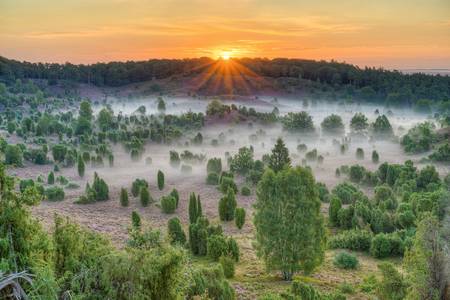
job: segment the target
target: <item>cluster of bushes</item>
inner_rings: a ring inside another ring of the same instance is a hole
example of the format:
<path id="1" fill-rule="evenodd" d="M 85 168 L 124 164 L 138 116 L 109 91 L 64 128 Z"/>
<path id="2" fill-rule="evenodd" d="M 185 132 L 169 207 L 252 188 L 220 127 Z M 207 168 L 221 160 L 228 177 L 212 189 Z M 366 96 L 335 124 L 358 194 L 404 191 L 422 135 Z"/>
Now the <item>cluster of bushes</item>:
<path id="1" fill-rule="evenodd" d="M 109 188 L 105 181 L 102 178 L 101 179 L 95 171 L 94 175 L 94 179 L 92 185 L 88 183 L 86 184 L 85 195 L 80 196 L 76 203 L 83 204 L 92 203 L 98 201 L 104 201 L 109 199 Z"/>

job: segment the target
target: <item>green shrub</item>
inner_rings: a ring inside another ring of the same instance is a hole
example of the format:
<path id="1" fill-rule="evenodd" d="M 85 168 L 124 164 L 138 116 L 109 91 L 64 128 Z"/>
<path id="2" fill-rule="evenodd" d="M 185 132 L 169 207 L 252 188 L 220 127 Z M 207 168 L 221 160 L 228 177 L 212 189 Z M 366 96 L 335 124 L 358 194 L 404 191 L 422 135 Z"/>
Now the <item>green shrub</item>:
<path id="1" fill-rule="evenodd" d="M 158 188 L 159 190 L 163 190 L 164 188 L 164 173 L 160 170 L 158 170 L 157 177 L 157 182 Z"/>
<path id="2" fill-rule="evenodd" d="M 321 202 L 325 202 L 326 203 L 330 201 L 329 196 L 329 191 L 327 187 L 324 183 L 320 182 L 317 182 L 316 185 L 319 195 L 319 200 L 320 198 Z"/>
<path id="3" fill-rule="evenodd" d="M 21 193 L 23 193 L 26 189 L 26 188 L 35 186 L 33 179 L 22 179 L 21 181 L 20 179 L 19 188 Z"/>
<path id="4" fill-rule="evenodd" d="M 379 161 L 379 155 L 377 151 L 375 150 L 373 150 L 372 155 L 372 162 L 374 163 L 378 163 Z"/>
<path id="5" fill-rule="evenodd" d="M 148 188 L 148 183 L 146 180 L 142 179 L 135 179 L 132 184 L 132 187 L 131 191 L 133 196 L 136 197 L 140 195 L 140 190 L 143 186 L 144 187 Z"/>
<path id="6" fill-rule="evenodd" d="M 361 160 L 364 159 L 364 150 L 361 148 L 357 148 L 356 153 L 356 158 Z"/>
<path id="7" fill-rule="evenodd" d="M 211 185 L 217 185 L 219 182 L 219 175 L 216 173 L 209 173 L 207 176 L 206 180 L 206 184 Z"/>
<path id="8" fill-rule="evenodd" d="M 5 164 L 10 165 L 22 166 L 23 158 L 23 152 L 21 148 L 17 145 L 7 145 L 5 149 Z"/>
<path id="9" fill-rule="evenodd" d="M 170 163 L 172 167 L 177 168 L 178 168 L 181 162 L 180 157 L 177 151 L 171 151 L 169 152 L 170 156 Z"/>
<path id="10" fill-rule="evenodd" d="M 333 260 L 334 265 L 338 267 L 338 268 L 347 269 L 355 269 L 357 268 L 359 263 L 357 257 L 354 255 L 347 252 L 339 252 L 334 258 L 334 262 Z"/>
<path id="11" fill-rule="evenodd" d="M 376 294 L 379 299 L 399 300 L 404 299 L 407 290 L 407 286 L 402 276 L 391 263 L 384 262 L 378 265 L 378 267 L 382 273 L 382 277 L 377 285 L 376 290 Z"/>
<path id="12" fill-rule="evenodd" d="M 245 196 L 249 196 L 251 195 L 251 191 L 249 187 L 247 186 L 243 186 L 241 189 L 241 195 Z"/>
<path id="13" fill-rule="evenodd" d="M 53 172 L 50 172 L 47 179 L 47 183 L 51 185 L 54 184 L 55 180 L 55 177 Z"/>
<path id="14" fill-rule="evenodd" d="M 186 236 L 181 225 L 181 224 L 180 220 L 176 217 L 169 219 L 168 224 L 168 234 L 170 238 L 171 243 L 176 244 L 184 245 L 186 241 Z"/>
<path id="15" fill-rule="evenodd" d="M 54 186 L 55 187 L 50 187 L 45 190 L 45 194 L 46 198 L 50 201 L 61 201 L 64 199 L 65 195 L 64 191 L 62 188 Z"/>
<path id="16" fill-rule="evenodd" d="M 173 188 L 169 195 L 175 198 L 176 202 L 176 208 L 178 208 L 179 202 L 179 194 L 178 190 L 174 188 L 174 190 Z"/>
<path id="17" fill-rule="evenodd" d="M 229 188 L 226 194 L 219 201 L 219 216 L 222 221 L 230 221 L 234 219 L 234 215 L 237 203 L 236 201 L 235 194 L 232 188 Z"/>
<path id="18" fill-rule="evenodd" d="M 364 177 L 365 173 L 365 169 L 364 167 L 357 164 L 356 165 L 352 165 L 349 170 L 349 178 L 352 182 L 359 183 L 361 182 Z"/>
<path id="19" fill-rule="evenodd" d="M 341 210 L 342 206 L 341 200 L 336 196 L 332 195 L 331 200 L 329 208 L 329 221 L 332 226 L 336 226 L 339 224 L 339 220 L 338 215 L 339 217 L 339 211 Z"/>
<path id="20" fill-rule="evenodd" d="M 223 269 L 225 277 L 228 278 L 233 278 L 235 273 L 235 261 L 231 258 L 228 256 L 224 256 L 222 255 L 219 260 L 220 263 Z"/>
<path id="21" fill-rule="evenodd" d="M 395 233 L 388 234 L 382 233 L 378 233 L 380 234 L 375 235 L 371 242 L 370 253 L 373 257 L 378 258 L 383 258 L 402 255 L 404 251 L 404 245 L 402 239 Z"/>
<path id="22" fill-rule="evenodd" d="M 141 204 L 143 207 L 147 207 L 151 201 L 151 198 L 150 193 L 148 189 L 148 187 L 143 186 L 140 190 L 140 200 Z"/>
<path id="23" fill-rule="evenodd" d="M 220 174 L 222 171 L 222 163 L 220 158 L 212 158 L 208 160 L 207 165 L 207 173 L 213 173 Z"/>
<path id="24" fill-rule="evenodd" d="M 141 224 L 141 219 L 139 214 L 135 211 L 133 211 L 131 216 L 132 222 L 133 229 L 134 228 L 140 228 Z"/>
<path id="25" fill-rule="evenodd" d="M 120 199 L 121 206 L 126 207 L 129 205 L 129 199 L 127 190 L 125 188 L 121 188 Z"/>
<path id="26" fill-rule="evenodd" d="M 228 251 L 228 247 L 226 239 L 223 235 L 217 235 L 216 234 L 209 236 L 207 239 L 207 253 L 209 257 L 216 261 L 220 260 L 219 259 L 222 255 L 226 255 Z"/>
<path id="27" fill-rule="evenodd" d="M 167 196 L 163 196 L 161 199 L 161 208 L 164 213 L 169 214 L 173 213 L 175 211 L 176 207 L 176 200 L 173 196 L 169 195 Z"/>
<path id="28" fill-rule="evenodd" d="M 367 251 L 370 249 L 372 240 L 372 234 L 368 231 L 356 229 L 353 230 L 349 230 L 333 236 L 330 239 L 328 243 L 329 247 L 333 249 L 339 248 L 343 249 L 347 249 L 357 251 Z"/>
<path id="29" fill-rule="evenodd" d="M 235 183 L 233 178 L 226 176 L 222 176 L 220 180 L 220 184 L 219 188 L 222 193 L 227 193 L 230 188 L 232 189 L 234 193 L 237 193 L 238 189 L 236 183 Z"/>
<path id="30" fill-rule="evenodd" d="M 245 223 L 246 212 L 244 208 L 236 208 L 235 211 L 235 222 L 236 226 L 238 229 L 242 229 L 242 228 Z"/>

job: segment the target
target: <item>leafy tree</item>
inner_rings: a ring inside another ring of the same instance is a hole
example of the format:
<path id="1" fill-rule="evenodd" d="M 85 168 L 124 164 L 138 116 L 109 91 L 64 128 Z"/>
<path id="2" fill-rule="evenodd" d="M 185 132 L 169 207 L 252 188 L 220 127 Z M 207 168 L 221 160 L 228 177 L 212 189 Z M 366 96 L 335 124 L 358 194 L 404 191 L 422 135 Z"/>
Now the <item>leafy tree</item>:
<path id="1" fill-rule="evenodd" d="M 278 172 L 284 168 L 285 167 L 290 167 L 291 163 L 291 161 L 289 157 L 289 152 L 282 139 L 278 138 L 270 156 L 269 163 L 269 167 L 276 172 Z"/>
<path id="2" fill-rule="evenodd" d="M 401 143 L 404 148 L 405 152 L 410 153 L 418 153 L 425 152 L 430 150 L 433 143 L 437 141 L 437 136 L 435 132 L 434 133 L 435 127 L 433 123 L 427 122 L 417 124 L 417 125 L 410 129 L 407 134 L 402 137 Z"/>
<path id="3" fill-rule="evenodd" d="M 350 128 L 355 131 L 363 131 L 367 129 L 369 124 L 368 125 L 368 120 L 366 116 L 362 113 L 356 113 L 352 118 L 350 124 Z"/>
<path id="4" fill-rule="evenodd" d="M 383 116 L 378 116 L 374 123 L 370 126 L 372 126 L 373 133 L 377 136 L 389 136 L 393 134 L 392 126 L 391 125 L 388 119 L 385 115 L 381 115 Z"/>
<path id="5" fill-rule="evenodd" d="M 219 216 L 222 221 L 230 221 L 234 219 L 234 215 L 237 203 L 236 200 L 234 191 L 230 188 L 229 188 L 226 194 L 220 199 L 219 204 Z"/>
<path id="6" fill-rule="evenodd" d="M 284 280 L 291 280 L 295 271 L 303 270 L 306 274 L 310 272 L 323 261 L 326 240 L 323 219 L 320 213 L 320 204 L 313 176 L 308 168 L 298 168 L 282 170 L 276 174 L 270 169 L 266 171 L 258 185 L 254 221 L 256 232 L 256 245 L 258 255 L 264 259 L 268 268 L 274 270 L 282 270 Z"/>
<path id="7" fill-rule="evenodd" d="M 344 133 L 344 125 L 341 117 L 335 114 L 331 114 L 333 115 L 328 116 L 322 121 L 321 126 L 323 131 L 327 133 L 334 134 L 340 134 Z"/>
<path id="8" fill-rule="evenodd" d="M 93 119 L 93 113 L 90 102 L 86 101 L 83 101 L 80 103 L 79 116 L 86 119 L 90 121 Z"/>
<path id="9" fill-rule="evenodd" d="M 238 229 L 242 229 L 242 228 L 245 223 L 246 212 L 244 208 L 236 208 L 235 211 L 235 222 L 236 226 Z"/>
<path id="10" fill-rule="evenodd" d="M 164 173 L 160 170 L 158 170 L 157 176 L 157 180 L 158 188 L 159 190 L 163 190 L 164 186 Z"/>
<path id="11" fill-rule="evenodd" d="M 125 188 L 121 188 L 120 199 L 121 206 L 126 207 L 129 205 L 129 199 L 127 190 Z"/>
<path id="12" fill-rule="evenodd" d="M 186 241 L 186 236 L 181 225 L 179 218 L 175 217 L 168 220 L 168 234 L 172 243 L 175 244 L 184 245 Z"/>
<path id="13" fill-rule="evenodd" d="M 101 109 L 98 115 L 97 121 L 101 130 L 107 130 L 111 128 L 113 121 L 113 113 L 110 109 L 106 108 L 102 108 L 104 109 Z"/>
<path id="14" fill-rule="evenodd" d="M 239 149 L 237 154 L 233 156 L 230 160 L 230 170 L 239 174 L 244 175 L 245 175 L 253 168 L 254 164 L 253 153 L 252 149 L 251 149 L 247 147 L 243 147 Z"/>

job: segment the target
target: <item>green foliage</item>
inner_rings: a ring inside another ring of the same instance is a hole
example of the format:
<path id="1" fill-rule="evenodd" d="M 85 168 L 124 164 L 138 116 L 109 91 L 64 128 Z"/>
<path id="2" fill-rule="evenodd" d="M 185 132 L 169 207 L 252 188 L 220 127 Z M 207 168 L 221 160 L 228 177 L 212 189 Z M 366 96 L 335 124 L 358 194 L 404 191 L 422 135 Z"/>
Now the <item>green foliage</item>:
<path id="1" fill-rule="evenodd" d="M 347 252 L 339 252 L 334 258 L 333 262 L 336 267 L 343 269 L 355 269 L 357 268 L 359 264 L 358 260 L 356 256 Z"/>
<path id="2" fill-rule="evenodd" d="M 407 134 L 403 136 L 401 140 L 401 144 L 404 148 L 405 152 L 410 153 L 420 153 L 428 151 L 431 149 L 432 145 L 437 139 L 436 133 L 434 132 L 435 128 L 434 124 L 427 122 L 417 124 L 417 125 L 410 129 Z"/>
<path id="3" fill-rule="evenodd" d="M 92 203 L 98 201 L 104 201 L 109 199 L 109 188 L 105 181 L 102 178 L 101 179 L 95 171 L 94 176 L 94 180 L 91 187 L 88 182 L 88 185 L 87 183 L 86 188 L 85 195 L 82 195 L 77 201 L 77 203 L 81 204 L 85 204 Z"/>
<path id="4" fill-rule="evenodd" d="M 230 163 L 229 163 L 231 171 L 242 175 L 245 175 L 253 168 L 254 164 L 253 153 L 252 149 L 251 149 L 247 147 L 243 147 L 239 149 L 237 154 L 230 158 Z"/>
<path id="5" fill-rule="evenodd" d="M 398 256 L 403 255 L 404 249 L 404 242 L 397 233 L 388 233 L 390 234 L 383 233 L 379 233 L 373 237 L 370 249 L 370 254 L 376 258 L 384 258 L 394 256 Z"/>
<path id="6" fill-rule="evenodd" d="M 85 164 L 83 158 L 81 156 L 78 158 L 78 162 L 77 167 L 78 173 L 80 177 L 84 177 L 85 171 Z"/>
<path id="7" fill-rule="evenodd" d="M 379 155 L 377 151 L 375 150 L 373 150 L 372 155 L 372 162 L 374 163 L 378 163 L 379 161 Z"/>
<path id="8" fill-rule="evenodd" d="M 289 157 L 289 152 L 282 139 L 278 138 L 270 156 L 268 165 L 273 171 L 277 172 L 281 171 L 283 168 L 292 166 L 291 165 L 291 161 Z"/>
<path id="9" fill-rule="evenodd" d="M 45 195 L 47 200 L 52 201 L 60 201 L 64 200 L 65 194 L 63 189 L 59 187 L 53 186 L 55 187 L 50 187 L 45 190 Z"/>
<path id="10" fill-rule="evenodd" d="M 323 220 L 320 210 L 320 202 L 314 180 L 310 170 L 306 168 L 297 167 L 292 169 L 285 169 L 275 174 L 271 169 L 267 170 L 258 185 L 254 219 L 256 231 L 256 240 L 257 254 L 264 259 L 268 269 L 282 270 L 284 280 L 290 280 L 295 272 L 301 270 L 306 273 L 312 272 L 323 260 L 326 241 Z"/>
<path id="11" fill-rule="evenodd" d="M 247 186 L 242 186 L 241 191 L 241 195 L 245 196 L 249 196 L 251 195 L 251 191 L 249 187 Z"/>
<path id="12" fill-rule="evenodd" d="M 140 195 L 140 191 L 142 187 L 148 188 L 148 183 L 146 180 L 142 179 L 135 179 L 132 184 L 132 186 L 131 191 L 133 196 L 136 197 Z"/>
<path id="13" fill-rule="evenodd" d="M 329 219 L 330 223 L 332 226 L 336 226 L 339 224 L 339 220 L 338 215 L 339 217 L 339 211 L 341 210 L 342 206 L 342 204 L 340 198 L 336 196 L 332 196 L 331 199 L 329 209 Z"/>
<path id="14" fill-rule="evenodd" d="M 47 183 L 51 185 L 55 183 L 55 177 L 54 172 L 50 172 L 47 178 Z"/>
<path id="15" fill-rule="evenodd" d="M 56 162 L 63 162 L 65 159 L 67 152 L 67 148 L 65 145 L 57 144 L 52 147 L 52 153 L 53 157 Z"/>
<path id="16" fill-rule="evenodd" d="M 216 173 L 208 173 L 206 180 L 206 184 L 211 185 L 218 185 L 219 181 L 219 175 Z"/>
<path id="17" fill-rule="evenodd" d="M 234 277 L 235 269 L 235 262 L 231 257 L 227 256 L 221 256 L 219 259 L 219 261 L 221 265 L 224 272 L 224 276 L 227 278 L 231 278 Z"/>
<path id="18" fill-rule="evenodd" d="M 359 131 L 363 131 L 367 129 L 368 127 L 368 120 L 366 116 L 362 113 L 356 113 L 352 118 L 350 124 L 350 128 L 354 131 L 358 132 Z"/>
<path id="19" fill-rule="evenodd" d="M 437 147 L 437 149 L 428 157 L 433 161 L 442 162 L 446 162 L 446 163 L 450 162 L 450 145 L 449 143 L 445 143 L 441 145 Z"/>
<path id="20" fill-rule="evenodd" d="M 236 226 L 238 229 L 242 229 L 242 228 L 245 223 L 246 212 L 244 208 L 236 208 L 235 211 L 235 222 Z"/>
<path id="21" fill-rule="evenodd" d="M 22 166 L 23 158 L 23 153 L 21 148 L 17 145 L 12 145 L 8 144 L 5 149 L 5 164 L 10 165 Z"/>
<path id="22" fill-rule="evenodd" d="M 299 132 L 310 133 L 314 132 L 314 125 L 312 119 L 312 118 L 307 112 L 303 111 L 302 112 L 296 113 L 290 112 L 282 119 L 283 129 L 292 132 Z"/>
<path id="23" fill-rule="evenodd" d="M 211 173 L 220 174 L 222 171 L 222 163 L 220 158 L 212 158 L 208 160 L 207 165 L 207 171 L 208 175 Z"/>
<path id="24" fill-rule="evenodd" d="M 174 151 L 170 151 L 169 153 L 170 157 L 170 162 L 171 166 L 176 168 L 179 167 L 181 161 L 178 152 Z"/>
<path id="25" fill-rule="evenodd" d="M 237 193 L 238 189 L 237 186 L 232 177 L 224 176 L 222 176 L 221 175 L 219 188 L 222 193 L 227 193 L 229 189 L 231 189 L 235 192 L 233 193 Z"/>
<path id="26" fill-rule="evenodd" d="M 325 133 L 334 134 L 340 134 L 344 133 L 344 125 L 342 119 L 339 115 L 333 114 L 329 116 L 328 116 L 322 121 L 321 125 L 322 129 Z"/>
<path id="27" fill-rule="evenodd" d="M 376 290 L 376 294 L 380 300 L 400 300 L 405 298 L 406 292 L 407 287 L 402 276 L 391 263 L 384 262 L 378 265 L 378 267 L 381 271 L 382 277 L 377 286 Z"/>
<path id="28" fill-rule="evenodd" d="M 190 224 L 189 229 L 189 243 L 191 251 L 194 255 L 205 256 L 207 253 L 207 246 L 208 230 L 209 222 L 206 217 L 201 216 L 196 219 L 196 221 Z"/>
<path id="29" fill-rule="evenodd" d="M 186 236 L 182 227 L 180 220 L 176 217 L 169 219 L 168 224 L 168 234 L 170 238 L 171 243 L 174 244 L 184 245 L 186 241 Z"/>
<path id="30" fill-rule="evenodd" d="M 151 196 L 149 191 L 147 187 L 143 186 L 140 190 L 140 196 L 139 194 L 141 204 L 143 207 L 147 207 L 151 201 Z"/>
<path id="31" fill-rule="evenodd" d="M 317 182 L 316 185 L 318 192 L 320 201 L 326 203 L 330 201 L 329 196 L 330 196 L 329 191 L 327 187 L 324 183 L 320 182 Z"/>
<path id="32" fill-rule="evenodd" d="M 195 193 L 191 193 L 189 199 L 189 207 L 188 205 L 189 218 L 190 224 L 196 223 L 197 219 L 202 216 L 202 209 L 200 199 L 200 195 L 196 196 Z"/>
<path id="33" fill-rule="evenodd" d="M 139 214 L 135 211 L 133 211 L 131 216 L 132 220 L 132 224 L 133 228 L 140 228 L 141 226 L 141 219 Z"/>
<path id="34" fill-rule="evenodd" d="M 160 201 L 161 203 L 161 208 L 163 212 L 167 214 L 171 214 L 174 213 L 177 207 L 177 202 L 174 196 L 169 195 L 167 196 L 163 196 Z"/>
<path id="35" fill-rule="evenodd" d="M 225 278 L 223 269 L 221 265 L 216 265 L 209 268 L 192 269 L 192 274 L 188 277 L 192 279 L 191 280 L 188 285 L 187 298 L 191 299 L 195 296 L 200 296 L 200 298 L 220 299 L 227 300 L 235 300 L 235 293 L 232 287 Z"/>
<path id="36" fill-rule="evenodd" d="M 352 182 L 356 183 L 360 183 L 363 179 L 365 175 L 366 170 L 365 169 L 363 166 L 356 164 L 357 165 L 352 165 L 349 170 L 349 178 Z"/>
<path id="37" fill-rule="evenodd" d="M 329 247 L 333 249 L 337 248 L 346 249 L 357 251 L 369 251 L 371 244 L 373 236 L 369 231 L 365 230 L 353 229 L 355 230 L 348 230 L 336 235 L 333 235 L 330 239 L 328 243 Z"/>
<path id="38" fill-rule="evenodd" d="M 159 190 L 163 190 L 164 186 L 164 173 L 160 170 L 158 170 L 157 177 L 157 182 L 158 188 Z"/>
<path id="39" fill-rule="evenodd" d="M 356 153 L 356 158 L 361 160 L 364 159 L 364 150 L 361 148 L 357 148 Z"/>
<path id="40" fill-rule="evenodd" d="M 215 261 L 218 261 L 221 256 L 226 255 L 228 251 L 228 247 L 226 238 L 222 235 L 212 234 L 214 235 L 210 235 L 207 239 L 207 253 L 209 257 Z"/>
<path id="41" fill-rule="evenodd" d="M 349 183 L 345 182 L 337 185 L 335 187 L 332 191 L 332 194 L 336 195 L 342 202 L 342 204 L 348 204 L 352 203 L 357 196 L 359 192 L 357 188 L 353 185 Z"/>
<path id="42" fill-rule="evenodd" d="M 175 200 L 176 204 L 176 208 L 178 208 L 179 202 L 179 194 L 178 190 L 174 188 L 174 190 L 173 188 L 169 195 L 173 197 Z"/>
<path id="43" fill-rule="evenodd" d="M 120 202 L 121 206 L 126 207 L 129 205 L 129 199 L 127 190 L 125 188 L 121 188 L 120 197 Z"/>
<path id="44" fill-rule="evenodd" d="M 385 115 L 381 115 L 383 116 L 378 116 L 374 123 L 372 125 L 371 123 L 372 130 L 375 136 L 382 137 L 388 137 L 392 135 L 393 133 L 392 127 L 388 119 Z"/>
<path id="45" fill-rule="evenodd" d="M 218 209 L 219 213 L 220 220 L 225 221 L 230 221 L 234 219 L 234 215 L 237 204 L 234 191 L 230 188 L 229 188 L 227 192 L 219 201 Z"/>

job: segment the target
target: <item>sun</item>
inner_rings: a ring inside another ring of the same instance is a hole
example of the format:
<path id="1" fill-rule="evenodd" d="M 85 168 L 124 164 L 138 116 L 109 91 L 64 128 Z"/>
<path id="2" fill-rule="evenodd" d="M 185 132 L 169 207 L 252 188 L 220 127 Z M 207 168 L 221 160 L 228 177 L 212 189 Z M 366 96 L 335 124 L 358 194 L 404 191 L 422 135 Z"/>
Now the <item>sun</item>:
<path id="1" fill-rule="evenodd" d="M 224 51 L 223 53 L 222 51 L 221 58 L 225 60 L 229 60 L 231 57 L 231 56 L 230 52 Z"/>

